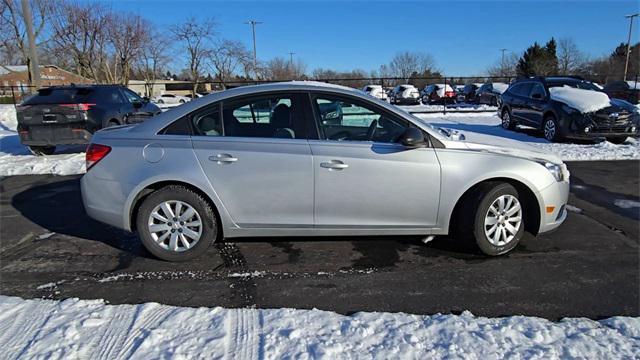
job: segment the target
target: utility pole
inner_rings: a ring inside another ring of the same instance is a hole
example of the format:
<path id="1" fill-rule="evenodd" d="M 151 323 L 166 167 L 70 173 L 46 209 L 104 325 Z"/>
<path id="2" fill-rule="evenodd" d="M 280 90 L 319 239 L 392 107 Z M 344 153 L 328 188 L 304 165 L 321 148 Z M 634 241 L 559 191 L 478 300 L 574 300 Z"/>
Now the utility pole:
<path id="1" fill-rule="evenodd" d="M 250 20 L 244 23 L 252 26 L 253 42 L 253 55 L 254 75 L 257 81 L 258 76 L 257 71 L 257 64 L 256 45 L 256 41 L 255 26 L 259 24 L 262 24 L 264 22 L 259 22 L 254 20 Z"/>
<path id="2" fill-rule="evenodd" d="M 631 37 L 632 33 L 632 29 L 633 21 L 634 17 L 636 17 L 640 15 L 640 13 L 635 13 L 637 14 L 628 15 L 624 16 L 630 20 L 629 32 L 628 35 L 627 50 L 625 66 L 624 75 L 624 80 L 626 81 L 627 76 L 628 66 L 630 54 Z"/>
<path id="3" fill-rule="evenodd" d="M 500 50 L 502 54 L 501 57 L 501 75 L 503 76 L 505 75 L 504 66 L 504 59 L 506 48 L 504 48 L 500 49 Z"/>
<path id="4" fill-rule="evenodd" d="M 294 52 L 290 52 L 288 53 L 290 56 L 290 66 L 292 66 L 293 62 L 293 55 L 297 53 Z"/>
<path id="5" fill-rule="evenodd" d="M 22 4 L 23 16 L 26 28 L 29 50 L 29 71 L 31 83 L 35 88 L 36 90 L 40 88 L 41 84 L 40 72 L 38 58 L 36 48 L 34 31 L 33 30 L 33 20 L 30 5 L 28 0 L 22 0 L 21 2 Z"/>

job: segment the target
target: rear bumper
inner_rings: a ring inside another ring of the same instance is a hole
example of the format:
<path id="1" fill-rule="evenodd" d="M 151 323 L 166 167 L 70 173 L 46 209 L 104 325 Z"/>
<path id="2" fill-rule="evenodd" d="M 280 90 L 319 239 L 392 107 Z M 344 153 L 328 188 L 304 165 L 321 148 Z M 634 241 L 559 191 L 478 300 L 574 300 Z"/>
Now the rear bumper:
<path id="1" fill-rule="evenodd" d="M 29 146 L 47 146 L 67 144 L 87 144 L 90 142 L 92 135 L 89 131 L 83 128 L 70 126 L 71 125 L 37 125 L 33 126 L 29 126 L 28 128 L 19 130 L 20 139 L 22 144 Z"/>
<path id="2" fill-rule="evenodd" d="M 134 185 L 99 178 L 90 171 L 81 178 L 81 192 L 84 208 L 87 214 L 92 218 L 96 220 L 124 230 L 129 230 L 125 223 L 125 206 L 126 200 Z"/>

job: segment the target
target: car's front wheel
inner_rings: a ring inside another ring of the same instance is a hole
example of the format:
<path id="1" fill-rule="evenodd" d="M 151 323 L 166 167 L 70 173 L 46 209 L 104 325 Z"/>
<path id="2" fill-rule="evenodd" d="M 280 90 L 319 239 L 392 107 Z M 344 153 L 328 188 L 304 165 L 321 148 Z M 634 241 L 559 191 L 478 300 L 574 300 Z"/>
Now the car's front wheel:
<path id="1" fill-rule="evenodd" d="M 626 141 L 627 137 L 628 136 L 621 136 L 619 137 L 612 137 L 606 138 L 606 140 L 614 144 L 622 144 Z"/>
<path id="2" fill-rule="evenodd" d="M 554 116 L 547 116 L 543 122 L 543 132 L 545 139 L 551 142 L 555 142 L 559 141 L 561 137 L 560 134 L 560 130 L 557 122 Z"/>
<path id="3" fill-rule="evenodd" d="M 524 235 L 524 207 L 521 201 L 517 190 L 511 184 L 500 182 L 490 182 L 481 185 L 465 199 L 460 211 L 457 215 L 461 220 L 453 226 L 460 226 L 457 230 L 463 238 L 474 238 L 477 245 L 482 252 L 493 257 L 504 254 L 514 249 Z"/>
<path id="4" fill-rule="evenodd" d="M 216 215 L 207 201 L 199 194 L 183 186 L 174 185 L 160 189 L 146 197 L 139 208 L 136 221 L 137 230 L 141 240 L 146 249 L 158 258 L 169 261 L 185 261 L 193 258 L 202 255 L 215 240 L 218 232 L 217 228 Z"/>
<path id="5" fill-rule="evenodd" d="M 515 129 L 515 123 L 512 119 L 510 111 L 508 109 L 504 109 L 502 115 L 502 121 L 501 123 L 503 128 L 506 129 L 511 130 Z"/>
<path id="6" fill-rule="evenodd" d="M 54 146 L 29 146 L 29 150 L 30 150 L 32 154 L 37 155 L 35 156 L 52 155 L 55 151 L 56 147 Z"/>

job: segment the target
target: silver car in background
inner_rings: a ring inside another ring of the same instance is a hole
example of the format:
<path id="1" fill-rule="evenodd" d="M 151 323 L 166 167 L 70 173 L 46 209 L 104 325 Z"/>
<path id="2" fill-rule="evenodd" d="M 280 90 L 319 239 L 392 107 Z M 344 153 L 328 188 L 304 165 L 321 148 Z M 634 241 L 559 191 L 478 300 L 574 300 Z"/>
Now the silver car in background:
<path id="1" fill-rule="evenodd" d="M 513 140 L 436 128 L 392 105 L 352 89 L 315 82 L 291 82 L 237 88 L 199 98 L 161 114 L 142 124 L 109 128 L 96 133 L 87 152 L 87 172 L 81 180 L 83 203 L 88 214 L 99 221 L 130 231 L 136 231 L 145 247 L 157 257 L 172 261 L 186 260 L 203 253 L 216 240 L 235 237 L 286 236 L 419 235 L 426 237 L 453 234 L 455 240 L 472 240 L 487 255 L 501 255 L 513 249 L 526 231 L 535 235 L 555 229 L 565 220 L 569 186 L 569 172 L 560 159 L 553 155 L 537 151 Z"/>

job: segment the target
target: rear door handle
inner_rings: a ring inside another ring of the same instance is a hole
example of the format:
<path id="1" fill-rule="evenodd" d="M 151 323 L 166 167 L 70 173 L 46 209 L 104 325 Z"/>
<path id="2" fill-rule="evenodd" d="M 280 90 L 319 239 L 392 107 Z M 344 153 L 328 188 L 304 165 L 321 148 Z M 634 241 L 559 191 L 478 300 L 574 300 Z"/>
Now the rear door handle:
<path id="1" fill-rule="evenodd" d="M 214 156 L 209 156 L 209 160 L 212 161 L 219 163 L 217 164 L 229 163 L 233 163 L 239 160 L 238 159 L 238 158 L 231 156 L 233 155 L 227 154 L 218 154 Z"/>
<path id="2" fill-rule="evenodd" d="M 328 162 L 323 162 L 319 165 L 323 168 L 326 168 L 330 170 L 342 170 L 348 168 L 349 165 L 342 162 L 343 161 L 337 160 L 332 160 Z"/>

